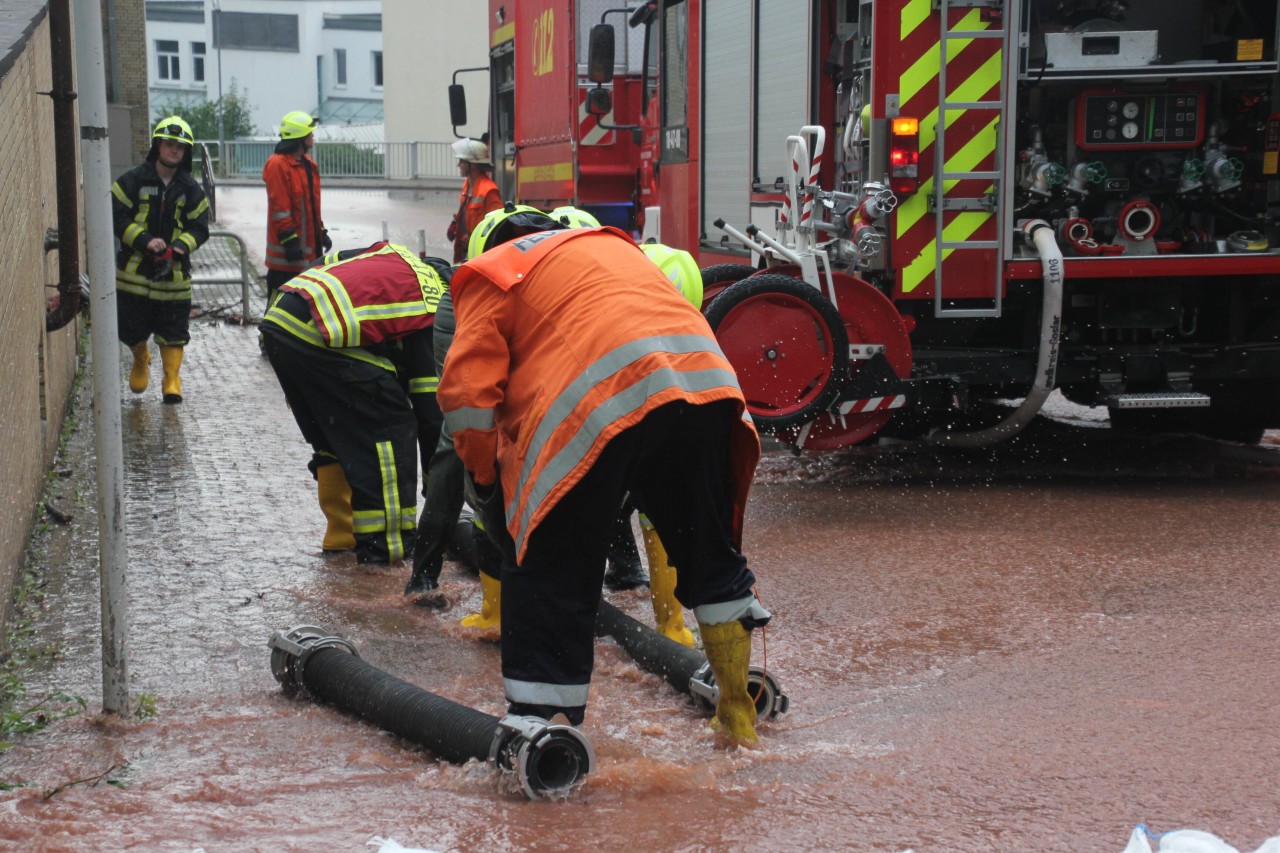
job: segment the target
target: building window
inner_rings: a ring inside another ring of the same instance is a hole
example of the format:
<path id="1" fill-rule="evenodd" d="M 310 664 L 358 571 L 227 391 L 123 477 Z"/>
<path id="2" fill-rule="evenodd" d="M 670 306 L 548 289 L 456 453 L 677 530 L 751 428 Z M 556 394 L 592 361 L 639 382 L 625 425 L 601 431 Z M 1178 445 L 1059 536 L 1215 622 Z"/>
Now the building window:
<path id="1" fill-rule="evenodd" d="M 214 47 L 220 49 L 230 49 L 299 52 L 299 27 L 297 15 L 235 12 L 226 12 L 214 10 Z"/>
<path id="2" fill-rule="evenodd" d="M 374 88 L 383 88 L 383 55 L 381 51 L 375 51 L 372 53 L 373 61 L 373 70 Z"/>
<path id="3" fill-rule="evenodd" d="M 178 41 L 158 40 L 155 42 L 158 67 L 158 80 L 175 82 L 180 80 L 180 70 Z"/>
<path id="4" fill-rule="evenodd" d="M 192 73 L 194 82 L 201 83 L 205 82 L 205 64 L 206 44 L 203 42 L 191 42 L 192 64 Z"/>
<path id="5" fill-rule="evenodd" d="M 346 49 L 334 49 L 335 71 L 335 85 L 339 87 L 347 87 L 347 81 Z"/>

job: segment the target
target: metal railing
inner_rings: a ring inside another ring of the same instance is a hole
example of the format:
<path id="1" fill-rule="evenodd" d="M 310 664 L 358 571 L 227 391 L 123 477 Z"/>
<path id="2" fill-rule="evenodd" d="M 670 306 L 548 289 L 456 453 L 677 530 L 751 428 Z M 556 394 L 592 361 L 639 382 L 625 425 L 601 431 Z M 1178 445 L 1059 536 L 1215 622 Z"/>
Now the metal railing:
<path id="1" fill-rule="evenodd" d="M 457 178 L 457 158 L 448 142 L 333 142 L 315 142 L 311 152 L 325 178 L 367 178 L 390 179 Z M 197 152 L 207 151 L 213 161 L 215 174 L 222 178 L 259 178 L 267 158 L 274 152 L 276 141 L 227 140 L 220 144 L 215 140 L 202 140 L 197 146 Z"/>
<path id="2" fill-rule="evenodd" d="M 243 238 L 235 232 L 211 228 L 208 241 L 192 255 L 192 279 L 193 295 L 196 288 L 216 288 L 211 292 L 204 290 L 201 294 L 201 302 L 205 306 L 202 315 L 223 314 L 231 310 L 238 298 L 240 305 L 239 321 L 242 326 L 251 319 L 250 303 L 252 290 L 260 279 L 250 267 L 247 246 Z M 238 265 L 239 275 L 233 275 Z"/>

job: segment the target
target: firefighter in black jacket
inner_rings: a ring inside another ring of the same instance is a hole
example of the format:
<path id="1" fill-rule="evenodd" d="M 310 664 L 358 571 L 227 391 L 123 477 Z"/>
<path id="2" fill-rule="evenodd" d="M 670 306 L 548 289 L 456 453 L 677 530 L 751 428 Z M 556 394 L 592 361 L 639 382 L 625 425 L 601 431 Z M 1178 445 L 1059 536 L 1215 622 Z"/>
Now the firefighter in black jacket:
<path id="1" fill-rule="evenodd" d="M 327 255 L 320 265 L 283 284 L 262 322 L 264 346 L 299 428 L 314 451 L 309 467 L 318 482 L 319 502 L 329 524 L 322 545 L 324 552 L 356 551 L 357 562 L 387 564 L 411 555 L 414 544 L 418 459 L 427 460 L 438 439 L 442 417 L 434 396 L 438 382 L 432 350 L 432 326 L 437 305 L 448 284 L 450 266 L 442 259 L 424 259 L 403 246 L 382 242 L 369 247 Z"/>
<path id="2" fill-rule="evenodd" d="M 184 347 L 189 340 L 189 319 L 192 301 L 190 280 L 191 254 L 208 239 L 209 204 L 201 187 L 191 174 L 194 139 L 190 126 L 178 116 L 162 119 L 153 132 L 151 148 L 145 162 L 122 175 L 112 186 L 114 234 L 119 242 L 116 276 L 119 338 L 133 353 L 129 382 L 131 392 L 144 393 L 149 381 L 148 339 L 154 335 L 160 350 L 164 373 L 163 403 L 182 402 L 180 371 Z"/>

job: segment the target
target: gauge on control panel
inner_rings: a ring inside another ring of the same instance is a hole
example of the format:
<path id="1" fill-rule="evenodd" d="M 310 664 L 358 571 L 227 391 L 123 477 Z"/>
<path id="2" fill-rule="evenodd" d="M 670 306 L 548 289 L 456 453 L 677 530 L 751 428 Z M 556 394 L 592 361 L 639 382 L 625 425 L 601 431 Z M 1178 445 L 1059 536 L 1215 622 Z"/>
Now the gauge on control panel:
<path id="1" fill-rule="evenodd" d="M 1206 102 L 1204 90 L 1197 86 L 1178 86 L 1161 91 L 1137 92 L 1125 91 L 1115 87 L 1084 89 L 1076 97 L 1074 133 L 1077 146 L 1083 151 L 1106 150 L 1158 150 L 1191 149 L 1203 143 L 1206 118 L 1205 110 Z"/>

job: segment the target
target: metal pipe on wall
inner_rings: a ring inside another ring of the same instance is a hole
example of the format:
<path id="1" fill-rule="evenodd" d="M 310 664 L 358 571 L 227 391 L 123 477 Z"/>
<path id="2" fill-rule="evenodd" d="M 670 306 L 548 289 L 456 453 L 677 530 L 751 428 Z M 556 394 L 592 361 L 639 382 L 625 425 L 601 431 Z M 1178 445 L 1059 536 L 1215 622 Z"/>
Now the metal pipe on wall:
<path id="1" fill-rule="evenodd" d="M 56 204 L 59 264 L 58 299 L 56 306 L 46 312 L 46 330 L 50 332 L 63 328 L 75 318 L 81 307 L 79 249 L 80 240 L 77 189 L 76 134 L 73 56 L 71 43 L 72 27 L 70 13 L 70 0 L 53 0 L 49 6 L 52 87 L 49 94 L 53 102 L 56 191 Z"/>

